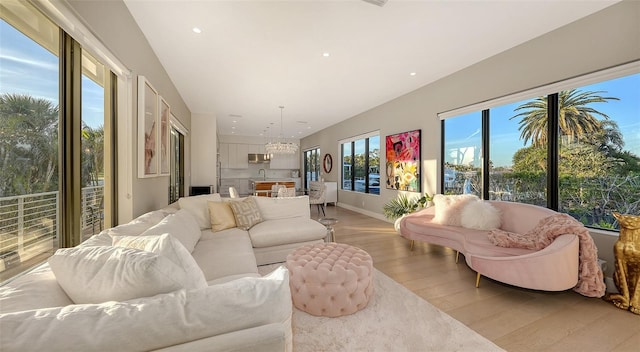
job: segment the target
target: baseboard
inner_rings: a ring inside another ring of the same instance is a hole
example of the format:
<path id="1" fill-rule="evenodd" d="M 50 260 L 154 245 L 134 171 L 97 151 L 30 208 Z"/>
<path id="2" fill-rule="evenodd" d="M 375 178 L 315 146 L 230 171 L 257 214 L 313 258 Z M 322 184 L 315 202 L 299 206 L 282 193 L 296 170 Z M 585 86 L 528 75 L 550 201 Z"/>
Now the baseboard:
<path id="1" fill-rule="evenodd" d="M 381 214 L 373 212 L 360 208 L 338 202 L 336 206 L 344 208 L 361 214 L 387 222 L 391 223 L 393 223 Z"/>

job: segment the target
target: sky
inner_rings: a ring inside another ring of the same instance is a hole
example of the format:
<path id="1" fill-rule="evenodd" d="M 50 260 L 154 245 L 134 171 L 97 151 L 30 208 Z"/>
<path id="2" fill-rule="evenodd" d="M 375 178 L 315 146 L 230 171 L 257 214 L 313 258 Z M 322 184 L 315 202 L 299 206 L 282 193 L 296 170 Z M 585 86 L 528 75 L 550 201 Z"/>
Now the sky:
<path id="1" fill-rule="evenodd" d="M 0 94 L 10 93 L 15 94 L 24 94 L 51 101 L 55 106 L 59 106 L 59 62 L 58 57 L 33 41 L 4 21 L 0 20 Z M 104 93 L 103 88 L 83 75 L 82 82 L 82 111 L 83 121 L 92 128 L 96 128 L 104 124 Z"/>

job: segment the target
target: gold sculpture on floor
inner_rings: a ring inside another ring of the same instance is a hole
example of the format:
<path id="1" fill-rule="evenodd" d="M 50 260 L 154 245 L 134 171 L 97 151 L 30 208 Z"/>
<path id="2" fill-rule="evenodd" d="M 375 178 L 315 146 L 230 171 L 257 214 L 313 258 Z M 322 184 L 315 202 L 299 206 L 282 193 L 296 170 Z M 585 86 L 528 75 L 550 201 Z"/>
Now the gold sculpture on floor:
<path id="1" fill-rule="evenodd" d="M 614 282 L 620 294 L 608 294 L 605 299 L 612 302 L 618 308 L 630 310 L 632 313 L 640 315 L 640 216 L 630 215 L 624 215 L 614 212 L 613 214 L 620 224 L 620 235 L 614 246 L 615 263 Z"/>

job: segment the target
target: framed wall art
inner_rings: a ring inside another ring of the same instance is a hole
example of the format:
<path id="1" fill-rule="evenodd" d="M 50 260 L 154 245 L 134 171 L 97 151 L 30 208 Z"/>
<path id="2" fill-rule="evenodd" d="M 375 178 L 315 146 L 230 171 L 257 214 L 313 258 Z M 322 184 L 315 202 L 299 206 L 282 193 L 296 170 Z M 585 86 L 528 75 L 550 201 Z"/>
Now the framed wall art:
<path id="1" fill-rule="evenodd" d="M 170 107 L 166 101 L 160 96 L 159 99 L 159 121 L 158 138 L 159 142 L 158 147 L 159 175 L 169 175 L 170 169 L 170 157 L 169 153 L 170 145 Z"/>
<path id="2" fill-rule="evenodd" d="M 412 130 L 414 131 L 405 132 L 386 136 L 386 176 L 387 174 L 386 188 L 414 192 L 421 192 L 421 155 L 421 130 Z"/>
<path id="3" fill-rule="evenodd" d="M 159 95 L 153 86 L 146 80 L 144 76 L 138 76 L 138 177 L 143 178 L 154 177 L 158 176 L 158 154 L 157 156 L 159 131 L 158 125 L 159 117 Z"/>

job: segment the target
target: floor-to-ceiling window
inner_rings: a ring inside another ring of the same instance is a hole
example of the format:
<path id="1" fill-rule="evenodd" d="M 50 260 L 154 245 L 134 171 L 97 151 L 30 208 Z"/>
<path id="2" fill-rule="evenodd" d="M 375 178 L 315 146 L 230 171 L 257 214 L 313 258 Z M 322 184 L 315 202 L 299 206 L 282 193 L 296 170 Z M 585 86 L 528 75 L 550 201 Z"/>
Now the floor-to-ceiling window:
<path id="1" fill-rule="evenodd" d="M 180 198 L 184 196 L 185 185 L 184 184 L 185 164 L 184 160 L 185 156 L 185 151 L 184 134 L 179 129 L 172 125 L 170 133 L 170 166 L 169 199 L 170 204 L 176 201 Z"/>
<path id="2" fill-rule="evenodd" d="M 375 132 L 341 141 L 341 162 L 342 166 L 341 181 L 341 189 L 364 193 L 379 194 L 380 190 L 380 141 L 379 132 Z"/>
<path id="3" fill-rule="evenodd" d="M 105 168 L 105 149 L 110 151 L 108 159 L 113 160 L 113 142 L 105 148 L 105 126 L 110 126 L 114 118 L 112 109 L 108 108 L 115 91 L 115 85 L 111 83 L 112 74 L 77 42 L 27 1 L 2 1 L 0 7 L 0 159 L 0 282 L 13 276 L 45 260 L 56 248 L 75 245 L 100 229 L 105 220 L 111 225 L 111 207 L 105 206 L 105 185 L 112 191 L 113 168 Z M 113 135 L 107 129 L 106 136 Z"/>
<path id="4" fill-rule="evenodd" d="M 303 167 L 304 179 L 304 183 L 303 188 L 308 189 L 309 181 L 318 181 L 320 178 L 320 148 L 312 148 L 314 149 L 305 150 L 303 153 L 303 160 L 304 164 Z"/>
<path id="5" fill-rule="evenodd" d="M 94 234 L 102 230 L 104 223 L 104 193 L 105 175 L 105 164 L 104 151 L 105 143 L 104 132 L 105 111 L 104 107 L 105 99 L 105 81 L 109 76 L 103 64 L 87 52 L 82 51 L 82 78 L 81 82 L 82 88 L 82 153 L 81 172 L 82 192 L 81 196 L 82 208 L 81 227 L 87 230 L 84 237 Z M 90 227 L 92 232 L 87 232 Z"/>
<path id="6" fill-rule="evenodd" d="M 512 100 L 504 104 L 482 103 L 487 106 L 474 112 L 464 112 L 460 114 L 442 114 L 443 142 L 442 193 L 474 193 L 486 199 L 515 201 L 546 206 L 569 214 L 591 228 L 617 229 L 618 225 L 611 212 L 638 214 L 640 210 L 640 76 L 636 63 L 579 78 L 566 83 L 557 83 L 563 89 L 553 90 L 537 89 L 541 96 L 524 99 L 502 98 L 498 101 Z M 587 81 L 588 84 L 572 86 L 574 81 Z M 599 77 L 615 76 L 604 80 Z"/>

